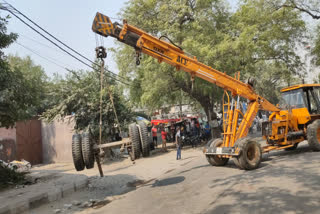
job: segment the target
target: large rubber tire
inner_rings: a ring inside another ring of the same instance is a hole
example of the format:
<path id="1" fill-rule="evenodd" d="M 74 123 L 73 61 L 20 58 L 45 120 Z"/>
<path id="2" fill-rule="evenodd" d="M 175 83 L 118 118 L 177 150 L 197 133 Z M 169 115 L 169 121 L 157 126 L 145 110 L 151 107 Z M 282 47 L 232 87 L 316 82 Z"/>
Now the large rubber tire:
<path id="1" fill-rule="evenodd" d="M 140 137 L 139 130 L 136 124 L 134 123 L 129 125 L 129 135 L 131 142 L 132 148 L 132 152 L 134 160 L 139 158 L 141 153 L 140 144 Z"/>
<path id="2" fill-rule="evenodd" d="M 239 169 L 243 169 L 241 165 L 240 164 L 239 159 L 238 161 L 238 157 L 235 157 L 232 159 L 234 163 Z M 235 148 L 238 148 L 239 146 L 239 142 L 241 142 L 241 138 L 240 140 L 237 140 L 234 145 Z"/>
<path id="3" fill-rule="evenodd" d="M 320 151 L 320 121 L 319 119 L 314 121 L 307 127 L 307 135 L 308 143 L 311 149 L 315 151 Z"/>
<path id="4" fill-rule="evenodd" d="M 213 166 L 225 166 L 227 163 L 229 159 L 230 158 L 222 158 L 218 156 L 220 155 L 206 155 L 206 157 L 209 163 Z M 213 148 L 217 147 L 221 147 L 223 143 L 223 140 L 219 138 L 215 139 L 210 140 L 207 144 L 207 147 L 211 147 Z"/>
<path id="5" fill-rule="evenodd" d="M 240 154 L 237 158 L 237 159 L 239 163 L 240 169 L 249 170 L 257 169 L 259 166 L 261 162 L 262 158 L 262 150 L 260 144 L 248 138 L 243 138 L 239 140 L 238 140 L 236 144 L 240 149 Z"/>
<path id="6" fill-rule="evenodd" d="M 232 159 L 234 163 L 239 169 L 243 169 L 242 166 L 241 166 L 239 161 L 238 158 L 237 159 L 236 157 Z"/>
<path id="7" fill-rule="evenodd" d="M 93 143 L 90 138 L 90 137 L 89 133 L 83 133 L 82 138 L 82 152 L 85 165 L 87 169 L 90 169 L 94 167 L 94 158 Z"/>
<path id="8" fill-rule="evenodd" d="M 72 153 L 73 161 L 75 168 L 77 171 L 81 171 L 84 170 L 85 166 L 82 154 L 81 136 L 78 134 L 74 134 L 72 137 Z"/>
<path id="9" fill-rule="evenodd" d="M 146 125 L 143 121 L 139 121 L 141 122 L 138 122 L 140 134 L 141 149 L 142 155 L 143 157 L 147 157 L 150 156 L 150 148 L 148 134 L 148 130 Z"/>
<path id="10" fill-rule="evenodd" d="M 153 137 L 151 135 L 147 137 L 149 138 L 148 139 L 150 151 L 154 150 L 155 149 L 155 145 L 153 141 Z"/>

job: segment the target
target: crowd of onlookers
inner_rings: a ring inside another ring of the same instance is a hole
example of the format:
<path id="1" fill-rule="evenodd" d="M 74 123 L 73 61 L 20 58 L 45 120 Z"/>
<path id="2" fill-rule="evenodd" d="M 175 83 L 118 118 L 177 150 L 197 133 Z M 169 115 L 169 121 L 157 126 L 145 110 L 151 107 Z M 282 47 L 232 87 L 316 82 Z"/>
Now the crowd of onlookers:
<path id="1" fill-rule="evenodd" d="M 172 122 L 168 124 L 164 124 L 153 125 L 150 131 L 152 135 L 153 139 L 153 143 L 154 147 L 158 147 L 158 133 L 161 137 L 162 151 L 167 151 L 166 144 L 168 142 L 174 142 L 177 147 L 177 159 L 181 159 L 181 148 L 185 145 L 191 145 L 192 147 L 196 146 L 203 141 L 207 141 L 212 138 L 212 134 L 214 137 L 215 135 L 212 131 L 212 127 L 219 127 L 221 132 L 223 128 L 222 119 L 217 119 L 217 124 L 213 124 L 210 126 L 209 122 L 202 123 L 196 118 L 189 118 L 184 120 L 176 122 Z M 254 126 L 257 131 L 260 131 L 262 122 L 268 118 L 263 114 L 260 119 L 259 115 L 255 119 L 251 128 L 249 129 L 251 134 Z"/>
<path id="2" fill-rule="evenodd" d="M 165 152 L 166 148 L 166 142 L 177 142 L 178 140 L 183 141 L 184 138 L 191 137 L 196 137 L 200 139 L 206 140 L 210 139 L 211 133 L 211 127 L 210 127 L 208 122 L 202 123 L 199 122 L 197 118 L 193 118 L 191 119 L 186 119 L 182 121 L 177 122 L 173 122 L 169 124 L 165 124 L 153 125 L 151 130 L 154 144 L 156 148 L 158 144 L 158 132 L 161 136 L 162 142 L 162 148 Z M 197 142 L 191 142 L 192 145 Z"/>

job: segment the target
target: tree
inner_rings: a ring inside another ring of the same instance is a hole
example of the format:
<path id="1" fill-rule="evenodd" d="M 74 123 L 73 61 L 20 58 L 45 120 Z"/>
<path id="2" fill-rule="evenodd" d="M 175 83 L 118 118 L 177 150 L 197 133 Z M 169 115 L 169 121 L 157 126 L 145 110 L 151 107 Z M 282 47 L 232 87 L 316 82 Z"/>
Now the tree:
<path id="1" fill-rule="evenodd" d="M 24 110 L 25 114 L 25 117 L 30 118 L 39 115 L 46 110 L 47 106 L 47 102 L 46 98 L 47 92 L 47 87 L 48 78 L 43 68 L 39 65 L 35 65 L 33 61 L 31 60 L 30 55 L 24 58 L 20 58 L 18 55 L 14 56 L 8 55 L 8 61 L 12 72 L 19 73 L 22 75 L 24 90 L 23 95 L 27 101 L 27 106 Z"/>
<path id="2" fill-rule="evenodd" d="M 221 0 L 186 0 L 182 1 L 168 0 L 157 1 L 131 0 L 122 11 L 122 16 L 131 24 L 138 27 L 155 36 L 165 35 L 171 39 L 174 43 L 183 48 L 186 52 L 196 56 L 198 60 L 216 69 L 233 76 L 235 72 L 241 70 L 243 82 L 250 76 L 262 77 L 263 72 L 274 72 L 267 77 L 273 79 L 279 77 L 290 80 L 293 74 L 299 74 L 301 66 L 301 61 L 295 53 L 295 44 L 303 38 L 305 28 L 304 23 L 299 14 L 291 8 L 282 8 L 278 10 L 272 7 L 271 0 L 243 0 L 238 10 L 234 13 L 230 12 L 226 2 Z M 165 64 L 157 64 L 156 60 L 144 55 L 140 67 L 135 66 L 133 56 L 135 51 L 120 44 L 117 53 L 117 63 L 122 75 L 126 75 L 132 79 L 133 85 L 130 89 L 134 101 L 148 107 L 160 106 L 171 101 L 175 101 L 181 90 L 192 100 L 196 100 L 202 107 L 209 118 L 215 115 L 213 108 L 220 100 L 223 91 L 216 86 L 196 77 L 193 91 L 189 75 L 183 72 L 176 72 L 174 68 Z M 280 81 L 270 81 L 277 85 Z M 267 91 L 269 87 L 260 91 Z"/>
<path id="3" fill-rule="evenodd" d="M 313 18 L 314 19 L 320 19 L 320 2 L 316 0 L 286 0 L 284 1 L 280 1 L 280 8 L 281 7 L 287 7 L 299 10 L 300 11 L 307 14 Z M 279 2 L 279 1 L 277 2 L 278 4 Z"/>
<path id="4" fill-rule="evenodd" d="M 16 112 L 20 106 L 14 105 L 16 104 L 11 101 L 16 99 L 16 95 L 20 95 L 16 92 L 19 92 L 19 86 L 16 80 L 19 80 L 19 75 L 11 72 L 6 58 L 2 49 L 7 48 L 10 44 L 16 40 L 17 35 L 12 33 L 8 34 L 6 25 L 7 25 L 9 17 L 5 18 L 0 18 L 0 72 L 0 127 L 8 127 L 14 124 L 17 118 Z M 20 104 L 20 102 L 17 103 Z"/>
<path id="5" fill-rule="evenodd" d="M 316 20 L 320 20 L 320 2 L 316 0 L 284 0 L 286 1 L 280 3 L 278 7 L 287 7 L 295 9 L 301 12 L 302 13 L 306 14 L 311 17 L 311 18 Z M 311 52 L 314 57 L 313 62 L 314 60 L 315 65 L 319 66 L 320 64 L 320 26 L 318 23 L 317 29 L 316 27 L 315 34 L 316 36 L 314 40 L 314 46 L 311 51 Z"/>
<path id="6" fill-rule="evenodd" d="M 4 126 L 6 127 L 13 126 L 16 121 L 21 120 L 27 120 L 38 116 L 45 110 L 46 106 L 46 85 L 47 77 L 43 69 L 39 66 L 34 64 L 30 57 L 22 58 L 15 56 L 8 56 L 5 63 L 6 63 L 8 67 L 8 72 L 2 73 L 4 82 L 3 89 L 1 94 L 2 102 L 0 103 L 1 115 L 1 119 L 0 126 Z"/>
<path id="7" fill-rule="evenodd" d="M 313 49 L 312 48 L 312 53 L 314 56 L 315 57 L 314 60 L 315 65 L 320 66 L 320 26 L 319 24 L 316 30 L 317 38 L 315 40 L 315 45 Z"/>
<path id="8" fill-rule="evenodd" d="M 62 119 L 70 115 L 74 116 L 75 125 L 74 129 L 78 131 L 83 130 L 90 130 L 95 139 L 99 139 L 99 120 L 100 78 L 100 72 L 80 71 L 72 71 L 64 78 L 56 75 L 50 84 L 51 93 L 48 96 L 58 104 L 54 105 L 43 114 L 42 118 L 52 121 L 55 119 Z M 104 75 L 104 79 L 103 86 L 104 84 L 102 109 L 103 121 L 103 138 L 106 139 L 117 123 L 113 110 L 113 106 L 109 96 L 108 90 L 106 86 L 109 85 L 114 101 L 115 108 L 117 113 L 122 130 L 126 127 L 128 123 L 132 121 L 133 114 L 131 113 L 130 104 L 125 102 L 126 101 L 119 86 L 113 81 L 107 78 L 107 71 Z"/>

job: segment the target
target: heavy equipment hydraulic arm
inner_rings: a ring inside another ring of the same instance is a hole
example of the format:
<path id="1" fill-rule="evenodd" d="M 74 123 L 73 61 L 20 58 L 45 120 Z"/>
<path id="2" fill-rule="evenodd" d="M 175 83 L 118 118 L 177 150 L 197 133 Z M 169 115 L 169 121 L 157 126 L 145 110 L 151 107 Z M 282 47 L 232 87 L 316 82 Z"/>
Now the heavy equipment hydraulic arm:
<path id="1" fill-rule="evenodd" d="M 145 32 L 142 30 L 130 25 L 124 20 L 123 25 L 111 22 L 110 18 L 100 13 L 96 13 L 92 27 L 92 30 L 96 33 L 106 37 L 109 36 L 113 37 L 126 44 L 135 48 L 138 57 L 137 60 L 139 65 L 139 57 L 141 52 L 158 59 L 158 63 L 165 62 L 173 66 L 178 70 L 182 70 L 186 72 L 190 73 L 192 79 L 198 77 L 208 81 L 226 90 L 231 92 L 232 98 L 238 97 L 237 99 L 233 99 L 231 106 L 229 103 L 227 111 L 224 111 L 224 117 L 226 113 L 224 124 L 224 136 L 223 147 L 233 147 L 236 140 L 246 136 L 259 109 L 275 112 L 280 110 L 264 98 L 258 95 L 250 84 L 243 83 L 238 78 L 234 78 L 224 73 L 214 69 L 200 62 L 194 57 L 189 56 L 179 47 L 171 43 L 162 40 Z M 239 107 L 239 96 L 249 100 L 249 105 L 247 111 L 243 117 L 241 124 L 238 127 L 238 117 L 240 112 Z M 231 153 L 227 152 L 224 154 L 228 155 Z"/>

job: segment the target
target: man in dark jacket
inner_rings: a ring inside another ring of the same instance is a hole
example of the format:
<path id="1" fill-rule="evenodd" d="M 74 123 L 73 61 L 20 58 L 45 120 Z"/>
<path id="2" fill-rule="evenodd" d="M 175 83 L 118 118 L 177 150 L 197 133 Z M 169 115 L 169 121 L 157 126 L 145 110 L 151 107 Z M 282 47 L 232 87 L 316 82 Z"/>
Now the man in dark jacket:
<path id="1" fill-rule="evenodd" d="M 177 155 L 177 160 L 180 159 L 181 159 L 181 146 L 182 142 L 180 141 L 182 141 L 181 136 L 181 132 L 180 127 L 179 127 L 176 134 L 176 139 Z"/>

